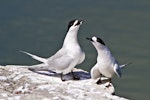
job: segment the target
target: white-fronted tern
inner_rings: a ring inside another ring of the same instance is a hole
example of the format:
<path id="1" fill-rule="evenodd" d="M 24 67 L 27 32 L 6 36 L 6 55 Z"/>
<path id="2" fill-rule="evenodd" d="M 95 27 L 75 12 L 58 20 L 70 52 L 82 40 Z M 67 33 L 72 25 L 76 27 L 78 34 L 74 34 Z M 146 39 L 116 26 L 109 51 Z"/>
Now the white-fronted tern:
<path id="1" fill-rule="evenodd" d="M 83 21 L 81 20 L 73 20 L 69 22 L 68 27 L 67 33 L 65 38 L 63 44 L 62 48 L 59 50 L 52 56 L 48 58 L 44 58 L 40 57 L 37 56 L 24 51 L 20 51 L 30 56 L 34 59 L 39 61 L 43 63 L 41 65 L 40 67 L 33 68 L 29 68 L 30 70 L 39 71 L 51 70 L 57 73 L 61 73 L 61 80 L 64 81 L 66 80 L 64 78 L 63 80 L 63 75 L 68 73 L 70 72 L 74 73 L 72 71 L 75 66 L 83 62 L 85 58 L 85 54 L 82 50 L 78 42 L 77 36 L 78 34 L 79 27 L 82 25 Z M 75 78 L 74 76 L 73 74 L 73 78 Z"/>
<path id="2" fill-rule="evenodd" d="M 91 78 L 94 79 L 100 78 L 97 82 L 97 84 L 102 83 L 101 78 L 102 75 L 108 78 L 109 78 L 109 82 L 111 83 L 111 79 L 115 73 L 118 77 L 121 77 L 122 73 L 121 75 L 121 69 L 127 65 L 128 64 L 119 65 L 115 58 L 113 56 L 109 49 L 108 49 L 102 39 L 101 39 L 97 37 L 93 36 L 92 38 L 85 38 L 89 40 L 90 40 L 96 49 L 98 54 L 97 58 L 97 62 L 91 70 Z"/>

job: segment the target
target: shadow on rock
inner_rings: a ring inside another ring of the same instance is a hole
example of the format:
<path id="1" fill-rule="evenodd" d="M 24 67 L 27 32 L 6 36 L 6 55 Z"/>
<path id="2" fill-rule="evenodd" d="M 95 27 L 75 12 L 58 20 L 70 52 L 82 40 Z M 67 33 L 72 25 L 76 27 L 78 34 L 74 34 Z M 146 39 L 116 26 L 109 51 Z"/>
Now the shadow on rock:
<path id="1" fill-rule="evenodd" d="M 31 68 L 27 69 L 29 70 L 36 73 L 49 76 L 56 77 L 60 77 L 61 79 L 61 74 L 59 73 L 53 72 L 55 71 L 47 70 L 41 71 L 37 71 Z M 90 73 L 80 70 L 81 71 L 75 70 L 73 73 L 75 76 L 79 78 L 79 80 L 83 80 L 90 79 L 91 78 Z M 63 74 L 63 78 L 66 80 L 64 81 L 74 80 L 73 77 L 72 72 L 69 73 L 64 75 Z"/>

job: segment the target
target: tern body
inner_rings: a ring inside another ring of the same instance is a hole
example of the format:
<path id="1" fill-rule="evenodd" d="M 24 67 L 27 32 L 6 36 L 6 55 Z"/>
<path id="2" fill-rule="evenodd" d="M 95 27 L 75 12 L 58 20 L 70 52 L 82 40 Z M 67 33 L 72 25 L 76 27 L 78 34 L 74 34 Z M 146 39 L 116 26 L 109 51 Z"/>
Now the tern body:
<path id="1" fill-rule="evenodd" d="M 25 53 L 30 56 L 34 59 L 35 59 L 43 63 L 41 66 L 42 67 L 38 67 L 31 70 L 39 71 L 46 70 L 51 70 L 56 72 L 57 73 L 66 74 L 72 71 L 73 68 L 77 65 L 83 62 L 85 58 L 85 54 L 82 50 L 78 42 L 77 37 L 78 32 L 79 28 L 82 23 L 82 21 L 77 20 L 73 20 L 69 22 L 67 34 L 64 40 L 62 48 L 59 50 L 52 56 L 48 58 L 44 58 L 40 57 L 37 56 L 24 51 L 21 52 Z"/>
<path id="2" fill-rule="evenodd" d="M 93 36 L 92 38 L 88 38 L 86 39 L 90 40 L 96 49 L 98 54 L 97 58 L 97 62 L 91 70 L 91 77 L 94 79 L 96 79 L 102 76 L 102 75 L 110 79 L 116 74 L 119 77 L 121 77 L 122 73 L 121 75 L 121 68 L 125 67 L 128 64 L 119 65 L 115 58 L 113 56 L 111 52 L 107 47 L 103 41 L 103 40 L 97 37 Z M 100 79 L 98 83 L 102 80 Z"/>

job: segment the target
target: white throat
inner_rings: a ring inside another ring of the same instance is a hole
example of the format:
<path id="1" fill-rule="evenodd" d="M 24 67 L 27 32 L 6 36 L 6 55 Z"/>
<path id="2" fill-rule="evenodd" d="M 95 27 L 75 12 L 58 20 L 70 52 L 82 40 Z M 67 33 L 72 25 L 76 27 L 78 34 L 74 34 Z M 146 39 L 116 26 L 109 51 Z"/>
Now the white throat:
<path id="1" fill-rule="evenodd" d="M 103 56 L 108 54 L 109 52 L 108 48 L 106 46 L 100 45 L 94 45 L 97 51 L 98 55 L 99 56 Z"/>
<path id="2" fill-rule="evenodd" d="M 78 44 L 77 36 L 78 32 L 78 28 L 77 30 L 70 30 L 68 31 L 66 36 L 64 40 L 63 46 L 71 45 Z"/>

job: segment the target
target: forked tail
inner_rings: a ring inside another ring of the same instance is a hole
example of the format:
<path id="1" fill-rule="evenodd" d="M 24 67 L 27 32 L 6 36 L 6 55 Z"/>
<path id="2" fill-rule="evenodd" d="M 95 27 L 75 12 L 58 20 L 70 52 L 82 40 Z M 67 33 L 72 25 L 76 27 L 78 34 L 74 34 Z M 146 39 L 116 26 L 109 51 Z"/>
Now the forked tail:
<path id="1" fill-rule="evenodd" d="M 132 64 L 131 62 L 129 63 L 123 64 L 118 67 L 122 68 L 120 69 L 125 68 L 125 66 Z"/>
<path id="2" fill-rule="evenodd" d="M 19 51 L 26 54 L 30 56 L 34 59 L 44 63 L 46 63 L 46 59 L 41 57 L 39 57 L 30 53 L 23 51 Z"/>

